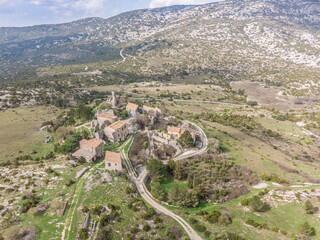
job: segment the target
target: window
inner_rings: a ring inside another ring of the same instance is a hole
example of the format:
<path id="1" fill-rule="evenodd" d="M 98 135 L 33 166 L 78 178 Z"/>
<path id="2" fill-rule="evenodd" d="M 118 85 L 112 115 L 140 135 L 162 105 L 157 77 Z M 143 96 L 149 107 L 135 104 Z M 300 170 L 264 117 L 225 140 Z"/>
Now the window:
<path id="1" fill-rule="evenodd" d="M 111 163 L 108 163 L 109 168 L 111 165 Z"/>

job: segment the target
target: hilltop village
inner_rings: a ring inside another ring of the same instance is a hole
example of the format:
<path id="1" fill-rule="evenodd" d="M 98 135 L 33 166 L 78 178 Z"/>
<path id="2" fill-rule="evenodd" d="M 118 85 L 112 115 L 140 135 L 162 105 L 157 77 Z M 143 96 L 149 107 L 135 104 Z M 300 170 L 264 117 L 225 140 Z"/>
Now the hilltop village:
<path id="1" fill-rule="evenodd" d="M 178 122 L 172 117 L 163 118 L 160 109 L 144 105 L 140 106 L 134 103 L 128 102 L 124 109 L 119 109 L 118 100 L 116 95 L 113 91 L 111 96 L 108 101 L 112 107 L 111 109 L 98 110 L 95 115 L 95 119 L 91 121 L 89 129 L 92 134 L 92 138 L 82 139 L 79 143 L 79 149 L 72 153 L 71 160 L 83 160 L 88 163 L 93 163 L 98 159 L 105 158 L 106 170 L 114 170 L 123 171 L 120 153 L 109 151 L 104 151 L 103 146 L 110 143 L 116 146 L 123 143 L 129 136 L 141 132 L 146 133 L 148 139 L 144 143 L 147 150 L 147 154 L 150 158 L 159 158 L 166 159 L 179 156 L 189 149 L 194 148 L 202 148 L 202 142 L 200 134 L 194 126 L 186 122 Z M 164 148 L 170 149 L 170 156 L 164 151 L 159 151 Z M 121 117 L 115 115 L 116 109 L 121 113 Z"/>

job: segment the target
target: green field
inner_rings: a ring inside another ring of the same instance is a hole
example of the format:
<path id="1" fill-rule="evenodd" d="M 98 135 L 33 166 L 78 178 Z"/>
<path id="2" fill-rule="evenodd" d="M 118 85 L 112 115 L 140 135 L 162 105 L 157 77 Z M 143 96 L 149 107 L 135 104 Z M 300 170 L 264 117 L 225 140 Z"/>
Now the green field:
<path id="1" fill-rule="evenodd" d="M 21 108 L 10 109 L 0 112 L 0 127 L 1 131 L 0 138 L 0 161 L 11 160 L 15 157 L 24 154 L 29 154 L 33 151 L 37 152 L 36 156 L 41 156 L 51 151 L 54 147 L 50 144 L 44 144 L 45 136 L 48 135 L 47 131 L 40 131 L 41 124 L 46 121 L 51 120 L 57 116 L 60 110 L 56 109 L 53 107 L 19 107 Z"/>

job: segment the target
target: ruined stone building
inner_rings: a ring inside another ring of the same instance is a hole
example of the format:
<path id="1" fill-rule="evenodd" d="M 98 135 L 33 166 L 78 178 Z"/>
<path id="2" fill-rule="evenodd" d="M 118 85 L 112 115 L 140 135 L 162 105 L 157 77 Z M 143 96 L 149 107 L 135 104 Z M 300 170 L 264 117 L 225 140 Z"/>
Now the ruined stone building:
<path id="1" fill-rule="evenodd" d="M 126 122 L 120 120 L 104 128 L 104 132 L 107 137 L 109 141 L 117 143 L 126 139 L 126 137 L 128 134 L 128 130 Z"/>
<path id="2" fill-rule="evenodd" d="M 103 157 L 104 152 L 103 151 L 103 141 L 95 139 L 92 139 L 88 140 L 84 139 L 80 141 L 80 149 L 79 149 L 74 153 L 72 154 L 71 159 L 74 160 L 79 159 L 82 157 L 84 158 L 86 162 L 91 163 L 92 163 L 99 157 Z"/>

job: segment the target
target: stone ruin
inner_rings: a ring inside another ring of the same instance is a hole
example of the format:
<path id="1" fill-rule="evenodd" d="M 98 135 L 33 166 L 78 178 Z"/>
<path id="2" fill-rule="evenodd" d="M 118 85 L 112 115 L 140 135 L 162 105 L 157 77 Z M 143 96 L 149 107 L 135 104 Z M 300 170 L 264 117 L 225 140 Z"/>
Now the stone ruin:
<path id="1" fill-rule="evenodd" d="M 118 100 L 116 95 L 115 92 L 112 92 L 112 93 L 108 100 L 108 103 L 111 104 L 111 105 L 114 109 L 118 104 Z"/>

